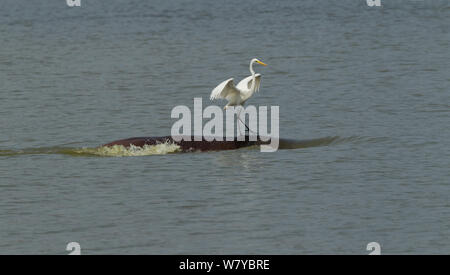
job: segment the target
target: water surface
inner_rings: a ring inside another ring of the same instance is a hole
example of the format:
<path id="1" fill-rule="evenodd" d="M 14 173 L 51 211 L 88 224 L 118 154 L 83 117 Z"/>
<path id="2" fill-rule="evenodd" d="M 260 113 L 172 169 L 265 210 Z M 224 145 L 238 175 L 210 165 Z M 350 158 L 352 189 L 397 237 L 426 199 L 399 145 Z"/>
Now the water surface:
<path id="1" fill-rule="evenodd" d="M 81 8 L 68 8 L 63 0 L 41 1 L 3 0 L 0 16 L 0 254 L 66 254 L 66 243 L 79 241 L 83 254 L 184 254 L 325 254 L 336 253 L 367 254 L 366 244 L 373 241 L 379 242 L 384 254 L 450 253 L 450 213 L 450 108 L 449 45 L 450 7 L 448 1 L 382 1 L 383 8 L 368 7 L 365 1 L 119 1 L 82 1 Z M 260 92 L 248 102 L 255 105 L 280 105 L 280 137 L 298 140 L 310 140 L 338 137 L 340 141 L 269 153 L 253 148 L 222 152 L 167 154 L 165 150 L 134 157 L 115 157 L 73 153 L 77 150 L 89 150 L 113 140 L 137 136 L 160 136 L 170 134 L 172 108 L 180 104 L 193 107 L 193 97 L 203 97 L 203 105 L 209 105 L 209 92 L 220 82 L 231 77 L 238 80 L 248 75 L 248 61 L 256 56 L 270 66 L 254 68 L 263 75 Z"/>

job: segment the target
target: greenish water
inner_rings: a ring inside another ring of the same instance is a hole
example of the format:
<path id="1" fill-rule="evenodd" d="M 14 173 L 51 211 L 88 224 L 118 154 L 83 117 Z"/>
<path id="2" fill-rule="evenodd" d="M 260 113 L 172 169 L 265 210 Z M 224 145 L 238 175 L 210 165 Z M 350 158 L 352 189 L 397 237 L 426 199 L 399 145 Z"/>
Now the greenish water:
<path id="1" fill-rule="evenodd" d="M 4 0 L 0 14 L 0 254 L 66 254 L 66 243 L 80 242 L 82 254 L 184 254 L 280 254 L 337 253 L 366 254 L 367 242 L 380 242 L 382 254 L 450 253 L 450 214 L 450 66 L 449 45 L 450 7 L 448 1 L 382 1 L 384 7 L 368 7 L 365 1 L 118 1 L 82 1 L 81 8 L 69 8 L 62 0 L 42 1 Z M 173 148 L 152 148 L 146 151 L 103 151 L 98 146 L 114 140 L 136 136 L 169 136 L 172 123 L 169 112 L 177 105 L 193 106 L 193 97 L 203 97 L 203 104 L 223 104 L 208 101 L 210 91 L 223 80 L 233 77 L 238 80 L 248 75 L 248 61 L 257 56 L 270 66 L 255 69 L 263 75 L 260 92 L 249 100 L 250 105 L 280 105 L 280 136 L 301 142 L 289 150 L 262 154 L 257 148 L 205 153 L 173 153 Z"/>

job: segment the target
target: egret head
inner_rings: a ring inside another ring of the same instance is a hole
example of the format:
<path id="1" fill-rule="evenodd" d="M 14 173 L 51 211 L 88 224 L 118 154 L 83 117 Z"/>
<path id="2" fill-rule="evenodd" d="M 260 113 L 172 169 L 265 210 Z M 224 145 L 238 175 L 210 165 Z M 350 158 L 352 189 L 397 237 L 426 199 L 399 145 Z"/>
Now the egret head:
<path id="1" fill-rule="evenodd" d="M 256 58 L 254 58 L 251 60 L 251 64 L 256 63 L 261 64 L 259 65 L 267 66 L 267 64 L 263 63 L 263 62 Z"/>

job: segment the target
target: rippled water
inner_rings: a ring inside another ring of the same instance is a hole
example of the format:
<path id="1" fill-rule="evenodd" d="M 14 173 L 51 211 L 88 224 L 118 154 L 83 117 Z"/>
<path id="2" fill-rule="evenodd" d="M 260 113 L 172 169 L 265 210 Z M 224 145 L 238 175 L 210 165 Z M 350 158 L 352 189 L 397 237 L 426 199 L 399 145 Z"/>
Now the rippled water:
<path id="1" fill-rule="evenodd" d="M 42 1 L 4 0 L 0 12 L 0 254 L 46 253 L 65 254 L 66 243 L 79 241 L 83 254 L 111 253 L 165 254 L 270 253 L 274 254 L 333 253 L 367 254 L 366 244 L 373 241 L 380 242 L 382 253 L 450 253 L 450 213 L 450 76 L 449 40 L 450 1 L 382 1 L 383 6 L 369 8 L 364 0 L 358 1 L 94 1 L 82 0 L 81 8 L 68 8 L 63 0 Z M 294 149 L 268 153 L 252 148 L 221 152 L 166 154 L 173 151 L 165 147 L 101 152 L 98 146 L 114 140 L 136 136 L 157 136 L 170 134 L 172 108 L 180 104 L 193 107 L 193 97 L 203 97 L 203 105 L 209 105 L 209 92 L 220 82 L 231 77 L 239 79 L 248 75 L 248 61 L 256 56 L 270 65 L 256 68 L 263 76 L 260 92 L 248 102 L 255 105 L 280 105 L 280 137 L 312 142 L 297 144 Z M 112 156 L 141 155 L 134 157 L 103 157 Z"/>

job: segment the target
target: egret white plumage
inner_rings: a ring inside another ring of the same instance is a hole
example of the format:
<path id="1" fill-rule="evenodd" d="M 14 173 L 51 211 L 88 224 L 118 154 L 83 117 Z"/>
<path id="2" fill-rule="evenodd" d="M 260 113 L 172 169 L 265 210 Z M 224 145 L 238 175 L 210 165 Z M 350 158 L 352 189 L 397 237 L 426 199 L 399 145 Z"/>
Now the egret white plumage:
<path id="1" fill-rule="evenodd" d="M 266 66 L 268 65 L 266 64 L 255 58 L 250 61 L 249 69 L 251 73 L 251 76 L 249 76 L 240 81 L 236 87 L 232 78 L 224 81 L 212 90 L 210 98 L 211 100 L 218 99 L 224 99 L 228 100 L 228 104 L 223 108 L 225 109 L 229 106 L 234 106 L 243 105 L 255 92 L 259 91 L 261 79 L 261 74 L 256 74 L 253 68 L 253 64 L 256 63 Z"/>
<path id="2" fill-rule="evenodd" d="M 259 91 L 261 79 L 261 74 L 257 73 L 253 70 L 253 64 L 257 63 L 264 66 L 268 65 L 255 58 L 250 61 L 249 69 L 252 75 L 247 77 L 242 80 L 235 86 L 233 78 L 224 81 L 211 91 L 210 100 L 219 99 L 225 99 L 229 101 L 224 108 L 225 110 L 230 106 L 242 106 L 255 92 Z M 249 131 L 248 126 L 244 124 Z M 238 113 L 238 119 L 240 119 Z"/>

